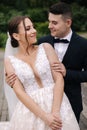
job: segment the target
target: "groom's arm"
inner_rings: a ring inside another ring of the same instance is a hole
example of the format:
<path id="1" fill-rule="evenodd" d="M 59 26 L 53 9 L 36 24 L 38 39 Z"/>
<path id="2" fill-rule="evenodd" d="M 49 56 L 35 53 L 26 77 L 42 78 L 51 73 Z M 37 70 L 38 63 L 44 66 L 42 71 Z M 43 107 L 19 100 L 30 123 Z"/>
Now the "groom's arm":
<path id="1" fill-rule="evenodd" d="M 87 70 L 80 71 L 76 70 L 66 70 L 66 72 L 65 81 L 69 83 L 69 82 L 72 83 L 70 82 L 77 83 L 87 82 Z"/>
<path id="2" fill-rule="evenodd" d="M 60 62 L 56 63 L 55 63 L 51 66 L 52 68 L 53 69 L 57 72 L 61 72 L 64 78 L 65 82 L 66 82 L 70 83 L 68 82 L 73 83 L 78 83 L 87 82 L 87 64 L 85 61 L 84 70 L 78 71 L 80 70 L 74 70 L 66 69 L 64 65 L 62 64 L 64 63 L 58 63 Z"/>

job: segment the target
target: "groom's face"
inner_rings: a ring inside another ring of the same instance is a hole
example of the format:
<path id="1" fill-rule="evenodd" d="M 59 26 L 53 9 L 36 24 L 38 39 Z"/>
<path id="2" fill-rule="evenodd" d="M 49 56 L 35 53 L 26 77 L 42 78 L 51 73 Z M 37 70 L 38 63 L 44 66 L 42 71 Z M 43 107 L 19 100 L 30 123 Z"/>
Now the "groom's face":
<path id="1" fill-rule="evenodd" d="M 49 22 L 49 26 L 48 27 L 50 31 L 52 36 L 61 38 L 65 37 L 68 33 L 70 29 L 71 24 L 70 24 L 69 20 L 71 19 L 64 19 L 62 15 L 57 15 L 50 13 L 49 14 L 48 18 Z"/>

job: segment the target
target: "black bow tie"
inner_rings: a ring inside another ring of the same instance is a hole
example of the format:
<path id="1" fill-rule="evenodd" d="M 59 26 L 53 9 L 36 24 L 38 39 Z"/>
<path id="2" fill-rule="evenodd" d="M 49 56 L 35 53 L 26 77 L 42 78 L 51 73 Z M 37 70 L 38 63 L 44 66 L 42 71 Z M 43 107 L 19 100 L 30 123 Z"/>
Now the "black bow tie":
<path id="1" fill-rule="evenodd" d="M 53 40 L 54 43 L 65 43 L 66 44 L 70 42 L 66 39 L 57 39 L 59 38 Z"/>

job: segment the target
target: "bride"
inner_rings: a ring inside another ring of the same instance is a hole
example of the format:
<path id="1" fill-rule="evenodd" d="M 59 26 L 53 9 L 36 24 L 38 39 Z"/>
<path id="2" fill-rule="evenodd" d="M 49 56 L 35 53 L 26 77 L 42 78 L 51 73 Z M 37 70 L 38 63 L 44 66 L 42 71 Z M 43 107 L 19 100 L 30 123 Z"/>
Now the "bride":
<path id="1" fill-rule="evenodd" d="M 10 120 L 8 123 L 8 125 L 4 126 L 6 122 L 0 123 L 0 130 L 59 130 L 57 129 L 66 130 L 79 130 L 79 127 L 76 119 L 68 99 L 63 91 L 64 87 L 64 82 L 62 74 L 58 72 L 57 73 L 52 70 L 51 70 L 50 66 L 53 62 L 58 61 L 58 59 L 56 55 L 54 50 L 50 44 L 46 43 L 44 43 L 38 46 L 33 45 L 36 41 L 36 30 L 34 29 L 32 21 L 28 17 L 24 16 L 19 16 L 12 19 L 9 24 L 9 32 L 11 39 L 11 44 L 14 48 L 15 47 L 19 46 L 16 54 L 14 55 L 6 56 L 5 61 L 5 71 L 9 76 L 11 73 L 15 73 L 18 77 L 15 82 L 13 86 L 13 90 L 16 94 L 13 99 L 17 96 L 17 99 L 15 104 L 14 111 Z M 8 104 L 11 105 L 11 102 Z M 10 86 L 9 89 L 11 89 Z"/>

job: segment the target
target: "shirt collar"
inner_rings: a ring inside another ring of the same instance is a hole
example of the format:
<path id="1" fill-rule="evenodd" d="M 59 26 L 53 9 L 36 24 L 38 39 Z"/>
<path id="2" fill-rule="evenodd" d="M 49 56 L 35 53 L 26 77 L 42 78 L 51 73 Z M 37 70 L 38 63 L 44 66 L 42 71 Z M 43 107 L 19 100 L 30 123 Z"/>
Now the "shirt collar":
<path id="1" fill-rule="evenodd" d="M 69 34 L 62 39 L 66 39 L 70 42 L 72 34 L 72 30 L 70 30 Z"/>
<path id="2" fill-rule="evenodd" d="M 67 36 L 66 36 L 62 38 L 59 39 L 66 39 L 70 42 L 72 34 L 72 30 L 70 30 L 70 31 Z M 55 39 L 57 38 L 56 36 Z"/>

